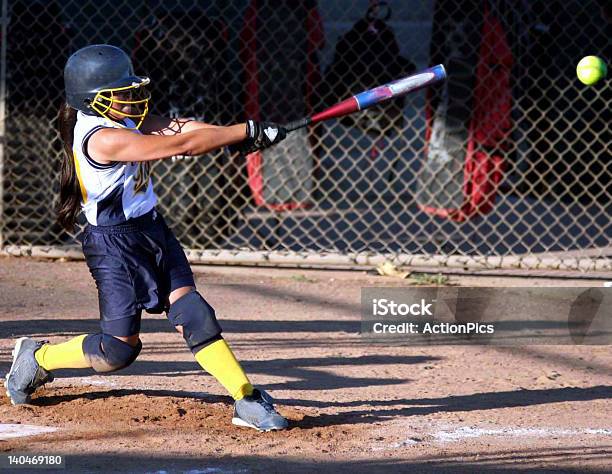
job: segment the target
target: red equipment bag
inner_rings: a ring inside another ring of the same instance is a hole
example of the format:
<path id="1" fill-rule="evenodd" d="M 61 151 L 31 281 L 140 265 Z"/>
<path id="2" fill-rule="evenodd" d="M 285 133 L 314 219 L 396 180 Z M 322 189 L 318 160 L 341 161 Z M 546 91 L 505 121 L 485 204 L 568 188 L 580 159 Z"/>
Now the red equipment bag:
<path id="1" fill-rule="evenodd" d="M 512 107 L 511 74 L 513 58 L 502 24 L 495 14 L 488 8 L 488 4 L 475 6 L 453 26 L 448 24 L 454 21 L 444 14 L 444 7 L 457 8 L 454 2 L 441 1 L 437 3 L 434 15 L 434 29 L 432 63 L 446 63 L 449 77 L 442 89 L 430 91 L 427 104 L 426 161 L 420 173 L 417 200 L 420 208 L 426 212 L 459 221 L 490 212 L 494 206 L 498 188 L 503 176 L 504 154 L 508 149 L 508 141 L 512 123 L 511 115 Z M 471 48 L 465 45 L 479 45 Z M 440 22 L 436 29 L 436 19 Z"/>
<path id="2" fill-rule="evenodd" d="M 324 42 L 322 23 L 315 0 L 251 0 L 245 14 L 243 28 L 240 35 L 241 45 L 240 57 L 244 68 L 245 115 L 250 119 L 270 121 L 282 124 L 311 114 L 320 77 L 317 52 Z M 298 130 L 291 133 L 280 145 L 247 156 L 248 182 L 256 205 L 275 210 L 284 210 L 309 207 L 313 181 L 314 160 L 307 130 Z"/>

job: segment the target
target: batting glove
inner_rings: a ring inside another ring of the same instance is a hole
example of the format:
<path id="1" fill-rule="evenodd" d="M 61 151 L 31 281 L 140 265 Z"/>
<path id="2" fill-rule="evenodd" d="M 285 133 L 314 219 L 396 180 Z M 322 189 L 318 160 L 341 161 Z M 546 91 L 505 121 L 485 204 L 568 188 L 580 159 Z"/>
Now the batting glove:
<path id="1" fill-rule="evenodd" d="M 248 154 L 263 150 L 272 146 L 280 142 L 286 137 L 287 131 L 281 126 L 277 124 L 269 122 L 257 122 L 253 120 L 248 120 L 246 123 L 246 130 L 247 138 L 236 146 L 237 150 L 244 154 Z"/>

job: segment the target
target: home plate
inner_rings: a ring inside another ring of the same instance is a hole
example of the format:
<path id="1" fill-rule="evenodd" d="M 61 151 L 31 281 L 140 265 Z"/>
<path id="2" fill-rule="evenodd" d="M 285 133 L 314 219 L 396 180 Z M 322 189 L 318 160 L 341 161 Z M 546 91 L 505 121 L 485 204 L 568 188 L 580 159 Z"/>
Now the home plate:
<path id="1" fill-rule="evenodd" d="M 12 438 L 37 435 L 57 431 L 57 428 L 41 426 L 22 424 L 0 424 L 0 440 L 4 440 Z"/>

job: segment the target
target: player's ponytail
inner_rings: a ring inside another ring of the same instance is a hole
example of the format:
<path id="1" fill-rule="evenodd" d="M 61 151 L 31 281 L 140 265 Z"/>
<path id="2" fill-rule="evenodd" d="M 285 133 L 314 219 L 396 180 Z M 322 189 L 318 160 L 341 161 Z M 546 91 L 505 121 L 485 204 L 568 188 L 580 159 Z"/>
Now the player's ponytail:
<path id="1" fill-rule="evenodd" d="M 72 148 L 73 148 L 74 130 L 77 118 L 77 111 L 63 102 L 59 109 L 58 118 L 58 129 L 63 145 L 64 150 L 61 168 L 59 200 L 56 208 L 57 218 L 60 225 L 68 231 L 74 230 L 74 225 L 81 208 L 81 195 L 80 186 L 76 171 Z"/>

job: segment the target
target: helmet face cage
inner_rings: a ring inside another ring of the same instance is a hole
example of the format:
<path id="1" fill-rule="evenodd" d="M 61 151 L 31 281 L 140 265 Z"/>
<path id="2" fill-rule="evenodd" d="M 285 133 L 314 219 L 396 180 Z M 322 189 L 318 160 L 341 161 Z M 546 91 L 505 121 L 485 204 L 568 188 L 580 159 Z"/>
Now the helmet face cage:
<path id="1" fill-rule="evenodd" d="M 87 46 L 78 50 L 69 57 L 64 68 L 64 77 L 66 97 L 66 101 L 69 106 L 88 115 L 98 115 L 116 122 L 121 126 L 123 118 L 130 118 L 140 127 L 149 109 L 149 95 L 146 87 L 150 81 L 147 77 L 135 76 L 132 63 L 128 55 L 120 48 L 105 44 Z"/>
<path id="2" fill-rule="evenodd" d="M 113 120 L 109 115 L 109 112 L 116 116 L 125 117 L 133 119 L 136 124 L 136 129 L 141 126 L 149 109 L 150 92 L 146 88 L 150 81 L 147 77 L 139 83 L 133 83 L 128 86 L 112 88 L 105 88 L 98 91 L 89 105 L 90 108 L 105 118 Z M 113 107 L 114 103 L 123 106 L 130 105 L 130 114 Z"/>

